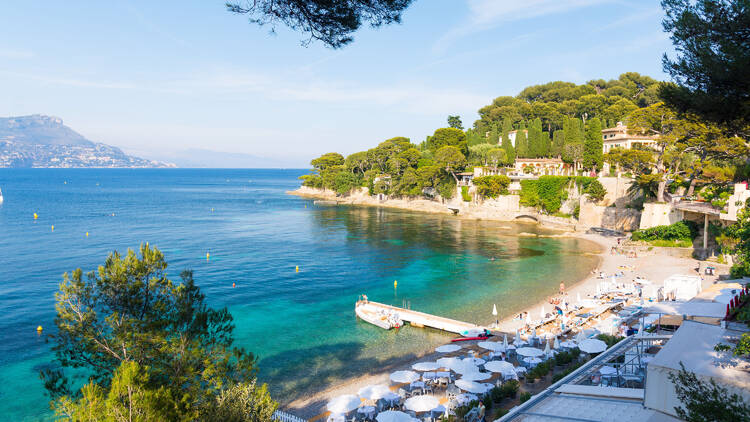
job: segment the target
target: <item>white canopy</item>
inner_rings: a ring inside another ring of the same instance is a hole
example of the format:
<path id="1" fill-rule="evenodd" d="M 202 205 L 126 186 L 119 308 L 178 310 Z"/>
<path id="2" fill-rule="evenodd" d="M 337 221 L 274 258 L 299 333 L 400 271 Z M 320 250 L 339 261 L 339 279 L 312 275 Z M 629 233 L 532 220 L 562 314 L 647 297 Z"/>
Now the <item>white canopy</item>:
<path id="1" fill-rule="evenodd" d="M 723 318 L 726 314 L 726 305 L 721 303 L 711 302 L 704 302 L 693 301 L 689 302 L 662 302 L 652 304 L 645 308 L 643 312 L 652 313 L 674 315 L 681 315 L 707 317 L 718 318 Z"/>
<path id="2" fill-rule="evenodd" d="M 434 350 L 439 353 L 449 353 L 457 351 L 461 349 L 461 346 L 460 346 L 456 344 L 447 344 L 438 347 Z"/>
<path id="3" fill-rule="evenodd" d="M 435 408 L 440 404 L 437 398 L 433 396 L 429 395 L 419 395 L 407 399 L 404 403 L 404 407 L 408 410 L 416 412 L 424 412 L 429 411 Z"/>
<path id="4" fill-rule="evenodd" d="M 412 365 L 412 369 L 413 369 L 417 371 L 433 371 L 439 368 L 441 368 L 441 365 L 436 362 L 419 362 Z"/>
<path id="5" fill-rule="evenodd" d="M 410 383 L 418 380 L 422 377 L 414 371 L 396 371 L 390 375 L 391 381 L 395 383 Z"/>
<path id="6" fill-rule="evenodd" d="M 601 353 L 607 349 L 606 343 L 600 340 L 596 339 L 585 339 L 578 344 L 578 348 L 583 352 L 588 353 Z"/>
<path id="7" fill-rule="evenodd" d="M 350 394 L 337 397 L 327 403 L 327 408 L 331 413 L 338 414 L 347 413 L 355 409 L 360 406 L 361 402 L 360 398 L 354 395 Z"/>
<path id="8" fill-rule="evenodd" d="M 372 385 L 364 387 L 359 389 L 358 394 L 361 398 L 372 400 L 377 400 L 381 398 L 390 393 L 390 389 L 385 385 L 379 384 L 381 385 Z"/>
<path id="9" fill-rule="evenodd" d="M 476 382 L 459 379 L 455 381 L 455 385 L 462 390 L 471 393 L 478 394 L 483 394 L 486 390 L 486 386 L 482 384 Z"/>
<path id="10" fill-rule="evenodd" d="M 415 419 L 409 415 L 403 412 L 399 411 L 387 410 L 389 411 L 384 411 L 379 413 L 376 417 L 376 422 L 411 422 Z"/>
<path id="11" fill-rule="evenodd" d="M 516 350 L 516 352 L 519 356 L 528 357 L 537 357 L 543 355 L 544 353 L 543 351 L 535 348 L 529 347 L 521 347 Z"/>
<path id="12" fill-rule="evenodd" d="M 677 300 L 689 300 L 691 299 L 701 292 L 702 279 L 698 276 L 692 275 L 673 275 L 664 280 L 664 291 L 665 295 L 672 293 Z"/>
<path id="13" fill-rule="evenodd" d="M 506 361 L 490 361 L 485 364 L 485 369 L 492 372 L 505 374 L 508 373 L 512 373 L 514 370 L 514 366 L 510 363 Z"/>
<path id="14" fill-rule="evenodd" d="M 704 381 L 711 379 L 728 390 L 729 394 L 735 393 L 743 397 L 746 402 L 750 402 L 750 371 L 750 366 L 747 361 L 733 356 L 731 352 L 717 352 L 713 349 L 716 344 L 731 344 L 729 339 L 737 334 L 716 326 L 685 320 L 668 342 L 648 365 L 646 381 L 646 389 L 645 406 L 675 416 L 674 407 L 681 405 L 674 391 L 674 385 L 669 379 L 670 374 L 676 374 L 680 369 L 680 363 L 685 364 L 685 369 L 696 374 L 698 378 Z"/>
<path id="15" fill-rule="evenodd" d="M 485 372 L 469 372 L 462 375 L 460 379 L 461 379 L 469 381 L 482 381 L 490 378 L 492 374 Z"/>
<path id="16" fill-rule="evenodd" d="M 478 346 L 487 350 L 493 351 L 494 352 L 505 351 L 505 347 L 504 347 L 503 343 L 492 341 L 482 341 L 477 343 Z"/>

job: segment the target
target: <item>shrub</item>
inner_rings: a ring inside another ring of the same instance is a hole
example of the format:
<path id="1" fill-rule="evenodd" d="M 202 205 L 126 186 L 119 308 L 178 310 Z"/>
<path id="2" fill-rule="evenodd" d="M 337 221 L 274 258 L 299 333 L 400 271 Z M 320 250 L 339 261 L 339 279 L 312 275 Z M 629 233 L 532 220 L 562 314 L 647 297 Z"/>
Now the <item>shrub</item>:
<path id="1" fill-rule="evenodd" d="M 353 189 L 359 186 L 361 182 L 355 175 L 347 171 L 343 171 L 336 174 L 334 178 L 334 190 L 339 194 L 345 194 L 349 192 Z"/>
<path id="2" fill-rule="evenodd" d="M 653 227 L 648 229 L 634 231 L 630 239 L 637 241 L 639 240 L 648 241 L 660 240 L 677 241 L 691 241 L 697 234 L 697 225 L 693 222 L 683 220 L 670 225 L 665 225 Z"/>
<path id="3" fill-rule="evenodd" d="M 513 398 L 517 395 L 520 385 L 518 381 L 512 380 L 505 383 L 500 387 L 504 397 Z"/>
<path id="4" fill-rule="evenodd" d="M 522 392 L 520 396 L 520 403 L 524 403 L 530 399 L 532 395 L 530 392 Z"/>
<path id="5" fill-rule="evenodd" d="M 562 372 L 557 374 L 552 377 L 552 383 L 554 383 L 562 379 L 570 374 L 583 365 L 583 362 L 579 362 L 563 371 Z"/>
<path id="6" fill-rule="evenodd" d="M 623 339 L 623 337 L 615 336 L 604 334 L 600 334 L 596 336 L 596 338 L 606 343 L 608 348 L 609 348 L 616 344 Z"/>
<path id="7" fill-rule="evenodd" d="M 577 219 L 579 219 L 580 215 L 580 204 L 576 204 L 576 205 L 573 211 L 573 216 Z"/>
<path id="8" fill-rule="evenodd" d="M 589 183 L 584 192 L 586 194 L 595 202 L 599 202 L 604 199 L 607 192 L 599 180 L 595 179 Z"/>
<path id="9" fill-rule="evenodd" d="M 498 403 L 500 403 L 505 397 L 505 393 L 502 388 L 503 387 L 494 387 L 490 392 L 490 398 L 491 396 L 493 402 Z"/>
<path id="10" fill-rule="evenodd" d="M 469 193 L 469 188 L 466 186 L 462 186 L 461 189 L 461 193 L 463 201 L 467 202 L 471 202 L 472 199 L 470 194 Z"/>
<path id="11" fill-rule="evenodd" d="M 479 194 L 485 197 L 494 198 L 500 195 L 508 195 L 508 187 L 510 184 L 510 179 L 504 175 L 495 175 L 489 176 L 477 177 L 473 179 L 473 183 L 476 187 Z"/>
<path id="12" fill-rule="evenodd" d="M 451 179 L 445 179 L 437 186 L 437 190 L 441 197 L 446 199 L 450 199 L 454 196 L 456 188 L 455 180 Z"/>
<path id="13" fill-rule="evenodd" d="M 496 420 L 504 416 L 508 413 L 509 413 L 509 410 L 501 408 L 500 408 L 498 409 L 497 409 L 494 415 L 494 419 L 492 420 Z"/>
<path id="14" fill-rule="evenodd" d="M 571 349 L 569 353 L 570 353 L 572 360 L 576 360 L 579 358 L 581 351 L 577 348 L 578 347 Z"/>

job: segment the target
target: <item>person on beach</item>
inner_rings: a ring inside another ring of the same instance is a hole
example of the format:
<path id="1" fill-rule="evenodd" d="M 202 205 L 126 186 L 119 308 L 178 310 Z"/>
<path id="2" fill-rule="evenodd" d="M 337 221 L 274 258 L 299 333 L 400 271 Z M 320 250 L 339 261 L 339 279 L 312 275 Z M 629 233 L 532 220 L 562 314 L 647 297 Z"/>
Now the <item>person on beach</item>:
<path id="1" fill-rule="evenodd" d="M 559 294 L 564 295 L 565 293 L 565 283 L 563 282 L 561 282 L 559 288 Z"/>
<path id="2" fill-rule="evenodd" d="M 480 401 L 479 404 L 478 421 L 480 422 L 484 422 L 485 420 L 485 407 L 482 401 Z"/>

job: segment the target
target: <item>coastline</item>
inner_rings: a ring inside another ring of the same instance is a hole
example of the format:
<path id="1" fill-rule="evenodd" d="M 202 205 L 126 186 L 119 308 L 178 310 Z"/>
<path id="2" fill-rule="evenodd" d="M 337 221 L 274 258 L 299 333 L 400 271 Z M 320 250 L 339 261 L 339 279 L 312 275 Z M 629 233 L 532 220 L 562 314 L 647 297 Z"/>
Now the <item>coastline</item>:
<path id="1" fill-rule="evenodd" d="M 678 273 L 687 274 L 697 265 L 695 259 L 669 256 L 656 250 L 647 255 L 629 259 L 626 255 L 612 255 L 609 249 L 617 244 L 616 239 L 591 234 L 567 233 L 559 237 L 575 237 L 588 240 L 598 245 L 601 249 L 597 254 L 599 258 L 598 265 L 595 269 L 610 275 L 617 271 L 623 271 L 628 281 L 638 276 L 659 282 L 670 275 Z M 343 381 L 332 387 L 311 394 L 305 398 L 282 404 L 282 409 L 307 419 L 315 418 L 325 412 L 325 405 L 330 399 L 343 394 L 355 394 L 359 388 L 374 384 L 390 384 L 389 376 L 392 371 L 407 369 L 414 363 L 426 360 L 437 360 L 441 355 L 433 351 L 418 354 L 414 354 L 390 360 L 386 368 L 373 368 L 366 373 Z M 533 315 L 543 305 L 548 312 L 552 306 L 544 300 L 530 306 L 501 310 L 502 319 L 494 331 L 511 335 L 523 323 L 513 318 L 521 312 L 528 312 Z M 572 283 L 566 283 L 566 290 L 573 301 L 579 293 L 584 298 L 593 295 L 600 280 L 593 270 L 588 276 Z M 632 270 L 623 270 L 623 266 L 633 266 Z"/>

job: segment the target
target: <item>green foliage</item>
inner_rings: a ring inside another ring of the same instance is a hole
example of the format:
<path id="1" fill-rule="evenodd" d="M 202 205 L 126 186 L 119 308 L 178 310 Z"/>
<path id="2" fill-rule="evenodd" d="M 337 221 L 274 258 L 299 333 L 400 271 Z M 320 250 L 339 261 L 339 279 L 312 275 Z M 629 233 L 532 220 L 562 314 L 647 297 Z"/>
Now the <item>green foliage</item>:
<path id="1" fill-rule="evenodd" d="M 683 220 L 670 225 L 666 225 L 658 226 L 647 229 L 634 231 L 631 236 L 631 239 L 635 241 L 652 241 L 657 240 L 678 241 L 683 240 L 690 241 L 697 236 L 697 232 L 698 230 L 694 222 Z"/>
<path id="2" fill-rule="evenodd" d="M 455 195 L 456 187 L 455 181 L 449 178 L 448 179 L 444 179 L 440 182 L 436 188 L 441 197 L 448 199 L 451 199 Z"/>
<path id="3" fill-rule="evenodd" d="M 470 194 L 469 193 L 469 188 L 466 186 L 462 186 L 461 189 L 461 193 L 463 201 L 467 202 L 471 202 L 472 198 Z"/>
<path id="4" fill-rule="evenodd" d="M 339 194 L 345 194 L 349 192 L 353 189 L 359 187 L 361 181 L 358 177 L 351 173 L 347 171 L 341 171 L 336 174 L 334 179 L 333 186 L 334 190 Z"/>
<path id="5" fill-rule="evenodd" d="M 619 336 L 614 336 L 606 334 L 600 334 L 595 337 L 607 344 L 607 348 L 610 348 L 616 344 L 624 338 Z"/>
<path id="6" fill-rule="evenodd" d="M 522 392 L 520 396 L 520 403 L 524 403 L 530 399 L 532 395 L 530 392 Z"/>
<path id="7" fill-rule="evenodd" d="M 455 116 L 451 115 L 449 115 L 447 119 L 448 127 L 456 129 L 463 130 L 463 127 L 462 122 L 460 116 L 456 115 Z"/>
<path id="8" fill-rule="evenodd" d="M 55 355 L 53 369 L 42 370 L 41 377 L 60 412 L 117 412 L 129 406 L 123 395 L 125 391 L 136 391 L 126 399 L 142 409 L 143 420 L 205 419 L 206 404 L 215 401 L 222 392 L 237 385 L 254 386 L 256 369 L 254 356 L 244 350 L 232 347 L 234 326 L 232 317 L 226 309 L 214 310 L 206 304 L 205 297 L 195 283 L 191 271 L 183 271 L 180 283 L 174 283 L 166 277 L 167 264 L 161 251 L 146 244 L 140 247 L 140 256 L 130 249 L 124 257 L 116 251 L 109 255 L 104 265 L 84 276 L 81 268 L 65 274 L 56 297 L 56 331 L 50 337 Z M 79 393 L 72 392 L 70 374 L 65 372 L 72 368 L 85 371 L 89 382 Z M 257 393 L 264 403 L 274 406 L 262 387 Z"/>
<path id="9" fill-rule="evenodd" d="M 426 142 L 426 149 L 434 152 L 444 147 L 449 146 L 456 147 L 463 155 L 468 155 L 468 149 L 466 139 L 466 135 L 462 130 L 454 128 L 442 128 L 436 130 L 432 136 L 430 136 Z"/>
<path id="10" fill-rule="evenodd" d="M 469 161 L 471 164 L 482 165 L 487 165 L 489 160 L 490 152 L 497 149 L 497 147 L 493 145 L 486 143 L 483 143 L 475 145 L 469 147 Z"/>
<path id="11" fill-rule="evenodd" d="M 599 202 L 605 198 L 607 192 L 603 185 L 597 179 L 593 179 L 588 185 L 584 191 L 584 193 L 588 195 L 594 202 Z"/>
<path id="12" fill-rule="evenodd" d="M 590 170 L 601 170 L 603 162 L 603 140 L 601 131 L 602 129 L 600 120 L 596 117 L 589 120 L 586 130 L 583 155 L 583 168 Z"/>
<path id="13" fill-rule="evenodd" d="M 585 187 L 589 186 L 593 178 L 583 177 L 576 178 L 565 176 L 542 176 L 536 180 L 521 180 L 520 204 L 535 207 L 542 209 L 551 214 L 558 212 L 564 200 L 568 198 L 566 189 L 573 180 L 577 185 Z"/>
<path id="14" fill-rule="evenodd" d="M 586 363 L 584 362 L 577 362 L 559 373 L 554 375 L 552 378 L 552 382 L 553 384 L 561 380 L 572 373 Z M 574 360 L 573 356 L 574 355 L 570 354 L 569 358 L 571 362 Z M 579 349 L 574 349 L 577 350 Z"/>
<path id="15" fill-rule="evenodd" d="M 719 385 L 712 379 L 705 381 L 697 377 L 695 373 L 687 371 L 680 361 L 681 370 L 676 374 L 668 374 L 670 381 L 674 384 L 676 395 L 681 405 L 675 408 L 678 418 L 690 422 L 718 421 L 723 422 L 745 421 L 750 420 L 750 407 L 745 401 L 743 397 L 735 393 L 731 393 L 725 388 Z"/>
<path id="16" fill-rule="evenodd" d="M 324 154 L 320 157 L 312 160 L 311 165 L 316 169 L 320 171 L 325 170 L 331 167 L 343 165 L 345 161 L 344 157 L 338 153 L 333 152 Z"/>
<path id="17" fill-rule="evenodd" d="M 508 195 L 508 187 L 510 184 L 510 179 L 504 175 L 493 175 L 487 176 L 477 177 L 473 179 L 473 183 L 476 187 L 478 193 L 484 197 L 495 198 L 500 195 Z"/>
<path id="18" fill-rule="evenodd" d="M 455 172 L 456 172 L 464 168 L 466 164 L 466 158 L 459 148 L 454 146 L 444 146 L 437 150 L 434 155 L 434 159 L 436 164 L 454 177 L 456 179 Z"/>
<path id="19" fill-rule="evenodd" d="M 727 235 L 739 241 L 733 249 L 735 259 L 735 263 L 731 269 L 731 277 L 737 278 L 745 276 L 750 276 L 750 208 L 746 202 L 744 208 L 738 212 L 738 221 L 727 228 Z"/>
<path id="20" fill-rule="evenodd" d="M 614 167 L 618 165 L 621 170 L 638 174 L 647 173 L 655 163 L 653 151 L 638 149 L 613 148 L 604 156 L 604 160 Z"/>

